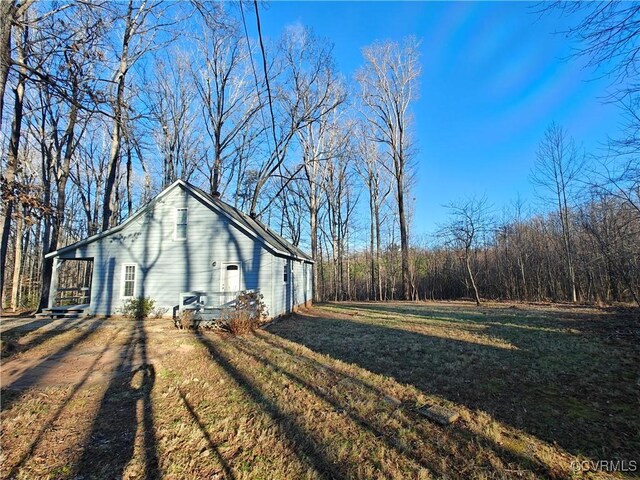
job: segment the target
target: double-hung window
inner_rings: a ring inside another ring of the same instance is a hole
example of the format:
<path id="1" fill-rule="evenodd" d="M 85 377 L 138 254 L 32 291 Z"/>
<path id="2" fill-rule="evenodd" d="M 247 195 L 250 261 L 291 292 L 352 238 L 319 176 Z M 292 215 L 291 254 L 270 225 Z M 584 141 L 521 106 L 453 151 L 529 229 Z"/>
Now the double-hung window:
<path id="1" fill-rule="evenodd" d="M 187 236 L 188 208 L 176 208 L 176 215 L 174 240 L 186 240 Z"/>
<path id="2" fill-rule="evenodd" d="M 283 269 L 283 283 L 286 284 L 288 283 L 288 267 L 286 263 L 285 262 Z"/>
<path id="3" fill-rule="evenodd" d="M 122 280 L 123 278 L 122 289 L 122 294 L 123 298 L 129 298 L 134 297 L 135 293 L 135 285 L 136 265 L 124 265 L 123 267 Z"/>

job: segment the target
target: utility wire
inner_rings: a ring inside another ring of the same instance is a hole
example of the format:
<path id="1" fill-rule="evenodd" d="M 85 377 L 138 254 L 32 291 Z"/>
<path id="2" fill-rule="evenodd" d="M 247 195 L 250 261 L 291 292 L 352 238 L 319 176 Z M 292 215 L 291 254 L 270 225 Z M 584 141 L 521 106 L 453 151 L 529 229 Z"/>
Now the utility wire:
<path id="1" fill-rule="evenodd" d="M 244 28 L 245 36 L 248 48 L 250 61 L 256 87 L 256 93 L 260 102 L 260 89 L 258 77 L 253 58 L 251 43 L 249 38 L 243 6 L 242 0 L 239 3 Z M 264 116 L 264 110 L 260 107 L 260 111 L 263 123 L 266 127 L 267 122 Z M 270 140 L 267 134 L 267 143 L 270 151 L 271 149 Z"/>
<path id="2" fill-rule="evenodd" d="M 254 0 L 254 4 L 259 42 L 261 50 L 263 62 L 263 67 L 268 98 L 269 107 L 272 124 L 272 131 L 276 156 L 277 161 L 280 162 L 280 155 L 276 132 L 275 119 L 273 108 L 273 104 L 270 86 L 267 71 L 267 64 L 265 51 L 261 31 L 261 26 L 259 14 L 258 1 Z"/>

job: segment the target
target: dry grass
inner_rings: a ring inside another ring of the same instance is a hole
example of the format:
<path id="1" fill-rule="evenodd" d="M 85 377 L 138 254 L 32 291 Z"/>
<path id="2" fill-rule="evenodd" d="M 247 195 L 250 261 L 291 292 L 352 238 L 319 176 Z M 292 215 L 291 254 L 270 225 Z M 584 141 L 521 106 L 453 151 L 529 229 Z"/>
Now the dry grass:
<path id="1" fill-rule="evenodd" d="M 19 344 L 19 351 L 2 364 L 2 478 L 266 478 L 569 478 L 571 459 L 635 458 L 640 450 L 637 386 L 639 354 L 626 318 L 594 311 L 488 308 L 479 310 L 460 304 L 345 304 L 323 306 L 306 315 L 297 315 L 245 336 L 175 330 L 168 320 L 86 322 L 73 328 L 15 330 L 6 334 Z M 425 404 L 444 405 L 461 413 L 459 422 L 445 427 L 427 421 L 414 410 Z"/>

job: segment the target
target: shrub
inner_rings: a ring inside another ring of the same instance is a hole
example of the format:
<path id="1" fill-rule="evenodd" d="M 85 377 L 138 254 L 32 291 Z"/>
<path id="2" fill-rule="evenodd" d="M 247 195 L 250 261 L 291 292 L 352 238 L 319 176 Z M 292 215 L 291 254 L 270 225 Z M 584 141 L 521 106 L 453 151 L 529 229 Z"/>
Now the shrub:
<path id="1" fill-rule="evenodd" d="M 123 306 L 120 310 L 120 313 L 126 317 L 140 320 L 148 317 L 151 312 L 154 308 L 155 301 L 148 297 L 135 297 L 124 302 Z"/>
<path id="2" fill-rule="evenodd" d="M 193 310 L 184 310 L 176 317 L 175 323 L 176 327 L 180 329 L 192 329 L 196 327 L 196 318 Z"/>
<path id="3" fill-rule="evenodd" d="M 267 319 L 267 309 L 265 304 L 263 295 L 253 291 L 240 292 L 236 300 L 235 309 L 223 313 L 220 323 L 220 327 L 235 335 L 239 335 L 248 333 L 252 331 L 263 321 Z"/>
<path id="4" fill-rule="evenodd" d="M 257 323 L 259 323 L 266 320 L 268 314 L 263 294 L 253 291 L 246 291 L 239 294 L 236 300 L 235 310 L 245 312 L 249 315 L 249 317 Z"/>
<path id="5" fill-rule="evenodd" d="M 164 307 L 156 307 L 151 310 L 150 315 L 152 318 L 157 319 L 161 318 L 166 314 L 169 309 L 170 308 Z"/>
<path id="6" fill-rule="evenodd" d="M 224 320 L 225 327 L 232 335 L 240 335 L 248 333 L 254 330 L 258 323 L 247 310 L 236 310 L 229 312 Z"/>

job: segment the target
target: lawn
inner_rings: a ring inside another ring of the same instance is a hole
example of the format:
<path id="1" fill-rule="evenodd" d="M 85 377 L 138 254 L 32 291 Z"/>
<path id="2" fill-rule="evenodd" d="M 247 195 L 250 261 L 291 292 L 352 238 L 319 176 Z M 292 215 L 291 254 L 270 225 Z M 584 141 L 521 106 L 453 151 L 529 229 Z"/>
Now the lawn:
<path id="1" fill-rule="evenodd" d="M 1 337 L 17 346 L 4 354 L 2 370 L 1 478 L 254 478 L 259 479 L 362 478 L 584 478 L 571 472 L 573 460 L 640 460 L 639 377 L 638 319 L 633 312 L 585 308 L 493 305 L 477 308 L 465 303 L 345 303 L 324 305 L 276 322 L 254 334 L 236 337 L 210 332 L 176 331 L 168 320 L 129 321 L 118 319 L 65 322 L 3 321 Z M 424 405 L 444 406 L 460 414 L 459 421 L 445 427 L 423 417 L 417 410 Z M 634 472 L 608 474 L 588 473 L 591 478 L 633 478 Z"/>

